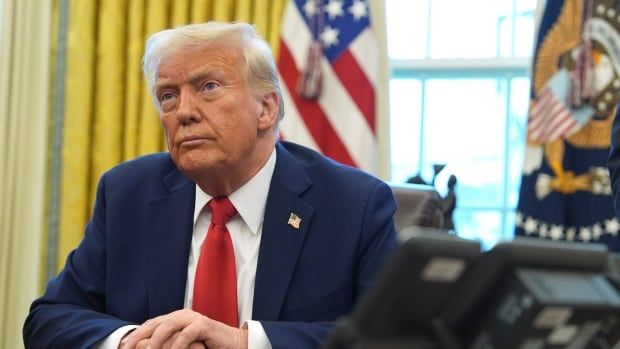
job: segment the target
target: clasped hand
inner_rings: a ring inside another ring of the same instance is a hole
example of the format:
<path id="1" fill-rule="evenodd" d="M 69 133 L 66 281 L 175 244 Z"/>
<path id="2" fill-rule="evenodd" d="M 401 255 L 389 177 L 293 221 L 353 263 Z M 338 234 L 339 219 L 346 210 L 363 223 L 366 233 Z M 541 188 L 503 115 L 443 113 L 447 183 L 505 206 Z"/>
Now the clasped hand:
<path id="1" fill-rule="evenodd" d="M 247 329 L 232 327 L 209 318 L 201 314 L 188 309 L 184 309 L 148 320 L 125 337 L 119 345 L 119 349 L 184 349 L 188 348 L 193 349 L 247 349 L 248 337 Z"/>

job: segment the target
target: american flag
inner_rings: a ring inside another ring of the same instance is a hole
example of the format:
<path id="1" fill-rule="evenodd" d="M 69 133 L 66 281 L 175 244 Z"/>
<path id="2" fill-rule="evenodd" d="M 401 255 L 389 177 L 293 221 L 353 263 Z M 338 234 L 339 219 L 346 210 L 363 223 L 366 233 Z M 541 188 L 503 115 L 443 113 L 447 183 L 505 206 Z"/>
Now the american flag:
<path id="1" fill-rule="evenodd" d="M 571 112 L 553 93 L 549 88 L 545 87 L 542 92 L 539 98 L 535 99 L 530 110 L 530 116 L 528 124 L 528 136 L 530 140 L 540 143 L 545 143 L 556 140 L 560 138 L 564 139 L 569 135 L 574 132 L 579 125 L 576 119 L 572 117 Z"/>
<path id="2" fill-rule="evenodd" d="M 281 126 L 282 138 L 296 142 L 319 151 L 337 161 L 375 173 L 378 166 L 378 155 L 376 135 L 375 89 L 378 73 L 378 58 L 376 38 L 371 26 L 367 1 L 360 0 L 295 0 L 288 3 L 285 10 L 281 32 L 281 42 L 277 64 L 282 83 L 286 115 Z"/>

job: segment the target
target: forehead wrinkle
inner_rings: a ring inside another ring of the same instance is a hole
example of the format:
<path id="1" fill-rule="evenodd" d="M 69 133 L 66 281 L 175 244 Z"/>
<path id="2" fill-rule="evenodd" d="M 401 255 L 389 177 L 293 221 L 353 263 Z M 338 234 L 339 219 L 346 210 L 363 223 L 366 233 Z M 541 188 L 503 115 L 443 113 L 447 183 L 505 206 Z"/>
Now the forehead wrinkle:
<path id="1" fill-rule="evenodd" d="M 176 87 L 185 83 L 189 82 L 190 84 L 194 84 L 200 81 L 213 75 L 210 71 L 202 70 L 197 72 L 188 74 L 189 73 L 182 72 L 178 73 L 175 78 L 169 77 L 157 78 L 155 85 L 155 91 L 163 88 L 169 88 Z"/>
<path id="2" fill-rule="evenodd" d="M 201 69 L 190 70 L 187 75 L 187 81 L 196 82 L 208 78 L 221 77 L 224 73 L 224 69 L 216 65 L 210 65 L 204 66 L 199 68 Z"/>
<path id="3" fill-rule="evenodd" d="M 208 78 L 220 79 L 224 76 L 227 69 L 224 68 L 228 67 L 230 71 L 231 64 L 218 64 L 218 61 L 216 64 L 210 63 L 200 66 L 195 69 L 190 68 L 176 73 L 176 77 L 168 77 L 166 76 L 162 77 L 159 73 L 154 87 L 157 89 L 164 87 L 175 86 L 187 82 L 194 84 Z M 222 60 L 222 63 L 228 63 L 227 60 Z"/>

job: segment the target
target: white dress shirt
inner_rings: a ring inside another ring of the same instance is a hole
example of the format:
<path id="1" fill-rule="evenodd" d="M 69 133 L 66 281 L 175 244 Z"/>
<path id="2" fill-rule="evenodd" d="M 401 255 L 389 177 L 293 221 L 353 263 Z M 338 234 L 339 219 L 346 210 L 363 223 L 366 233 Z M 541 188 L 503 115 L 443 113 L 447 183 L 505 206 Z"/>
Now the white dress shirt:
<path id="1" fill-rule="evenodd" d="M 236 209 L 238 213 L 227 222 L 226 226 L 230 234 L 234 249 L 237 280 L 237 290 L 238 316 L 240 323 L 248 327 L 248 349 L 271 349 L 271 345 L 260 322 L 251 320 L 252 313 L 256 271 L 265 209 L 268 192 L 276 161 L 276 153 L 275 149 L 266 163 L 253 178 L 228 197 Z M 188 265 L 184 304 L 185 308 L 191 309 L 195 272 L 202 244 L 205 239 L 211 219 L 211 213 L 206 205 L 212 197 L 207 194 L 196 185 L 196 192 L 194 214 L 194 226 Z M 121 327 L 112 333 L 95 347 L 101 349 L 116 349 L 124 335 L 138 326 L 130 325 Z"/>

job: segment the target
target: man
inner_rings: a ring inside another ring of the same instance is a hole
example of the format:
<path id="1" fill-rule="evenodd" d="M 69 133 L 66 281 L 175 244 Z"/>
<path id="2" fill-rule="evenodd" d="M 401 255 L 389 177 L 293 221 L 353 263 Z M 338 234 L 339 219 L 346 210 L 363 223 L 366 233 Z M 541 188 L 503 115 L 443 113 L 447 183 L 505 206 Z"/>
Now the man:
<path id="1" fill-rule="evenodd" d="M 365 290 L 396 243 L 393 216 L 396 207 L 388 185 L 364 173 L 333 162 L 308 149 L 286 142 L 278 142 L 278 122 L 283 116 L 282 99 L 273 59 L 266 43 L 246 24 L 207 23 L 158 32 L 148 40 L 143 64 L 145 76 L 151 86 L 170 152 L 147 156 L 117 166 L 101 177 L 93 215 L 81 244 L 69 256 L 64 270 L 49 284 L 44 296 L 34 302 L 24 327 L 25 347 L 41 348 L 316 348 L 338 318 L 350 311 L 359 295 Z"/>

